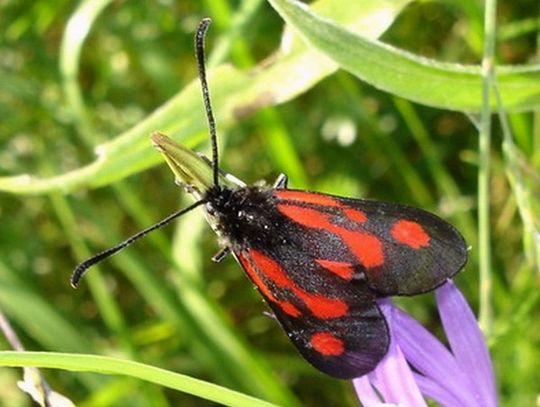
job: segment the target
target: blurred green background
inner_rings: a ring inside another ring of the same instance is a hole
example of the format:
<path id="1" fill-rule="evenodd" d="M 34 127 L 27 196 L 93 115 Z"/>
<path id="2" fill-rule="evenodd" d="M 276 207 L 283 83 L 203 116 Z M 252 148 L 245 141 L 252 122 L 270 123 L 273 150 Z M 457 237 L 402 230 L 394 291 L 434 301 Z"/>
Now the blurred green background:
<path id="1" fill-rule="evenodd" d="M 68 283 L 72 267 L 87 256 L 108 247 L 190 202 L 174 183 L 170 172 L 150 146 L 148 135 L 159 129 L 202 151 L 207 151 L 202 105 L 196 84 L 187 88 L 196 75 L 192 33 L 202 16 L 214 18 L 207 43 L 211 67 L 231 62 L 248 81 L 273 59 L 282 39 L 283 21 L 267 2 L 227 0 L 134 2 L 120 1 L 5 1 L 0 6 L 0 178 L 25 174 L 46 178 L 61 174 L 67 176 L 38 190 L 26 186 L 27 178 L 17 178 L 17 193 L 0 192 L 0 306 L 28 350 L 94 353 L 128 358 L 194 376 L 280 404 L 327 405 L 358 405 L 350 383 L 327 378 L 302 360 L 274 321 L 262 314 L 267 309 L 232 257 L 217 265 L 209 260 L 219 247 L 199 213 L 192 213 L 176 225 L 156 233 L 92 271 L 77 292 Z M 406 203 L 432 211 L 458 226 L 472 247 L 466 271 L 455 279 L 477 312 L 479 308 L 477 205 L 478 143 L 477 116 L 431 108 L 376 90 L 343 70 L 305 85 L 291 101 L 262 109 L 253 101 L 232 115 L 218 111 L 233 93 L 233 75 L 226 66 L 209 80 L 218 117 L 222 168 L 250 183 L 263 178 L 270 182 L 281 172 L 289 173 L 291 186 L 350 196 Z M 503 136 L 498 122 L 494 120 L 490 191 L 492 260 L 490 286 L 483 288 L 493 308 L 485 326 L 495 366 L 501 405 L 518 406 L 533 405 L 540 392 L 540 337 L 538 263 L 538 200 L 540 189 L 540 128 L 537 113 L 522 112 L 509 114 L 511 134 L 519 152 L 508 159 L 502 151 Z M 478 64 L 482 57 L 483 21 L 482 1 L 412 2 L 402 10 L 381 40 L 414 53 L 445 62 Z M 80 405 L 211 405 L 200 399 L 128 378 L 47 370 L 44 375 L 52 387 Z M 533 64 L 538 54 L 538 1 L 500 2 L 498 11 L 497 64 Z M 0 369 L 0 405 L 31 406 L 30 399 L 16 388 L 20 369 Z M 399 301 L 434 332 L 440 330 L 432 295 Z M 118 157 L 114 164 L 69 185 L 70 173 L 93 162 L 97 154 L 103 159 Z M 178 113 L 151 122 L 149 127 L 134 127 L 180 92 Z M 184 111 L 192 111 L 197 124 L 187 121 Z M 100 145 L 125 134 L 117 143 Z M 11 347 L 0 337 L 2 350 Z M 261 104 L 278 103 L 262 98 Z"/>

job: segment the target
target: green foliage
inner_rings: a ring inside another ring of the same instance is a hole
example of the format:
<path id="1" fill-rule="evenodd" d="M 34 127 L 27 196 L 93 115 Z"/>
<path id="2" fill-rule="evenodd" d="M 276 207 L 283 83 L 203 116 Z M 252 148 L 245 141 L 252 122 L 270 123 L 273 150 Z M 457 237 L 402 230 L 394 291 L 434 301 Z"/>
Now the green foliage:
<path id="1" fill-rule="evenodd" d="M 210 86 L 218 125 L 222 167 L 249 183 L 287 172 L 293 186 L 346 195 L 407 203 L 433 211 L 457 225 L 471 245 L 471 261 L 456 281 L 481 315 L 495 364 L 501 405 L 531 405 L 538 394 L 540 359 L 538 272 L 540 261 L 539 207 L 540 127 L 538 121 L 540 66 L 528 64 L 537 53 L 536 3 L 523 0 L 499 9 L 495 77 L 486 79 L 482 71 L 484 20 L 481 2 L 411 2 L 407 0 L 365 0 L 361 2 L 322 0 L 306 9 L 289 0 L 281 0 L 263 1 L 118 2 L 89 0 L 80 3 L 40 1 L 2 2 L 0 12 L 0 304 L 27 349 L 51 352 L 44 355 L 1 353 L 0 364 L 7 366 L 35 365 L 69 370 L 120 373 L 161 385 L 124 377 L 50 370 L 43 371 L 51 387 L 81 405 L 206 405 L 196 394 L 217 401 L 237 405 L 255 405 L 229 389 L 282 405 L 357 405 L 349 383 L 328 379 L 310 368 L 297 354 L 272 319 L 263 316 L 264 306 L 234 260 L 215 265 L 208 260 L 218 247 L 199 213 L 192 213 L 170 230 L 159 231 L 90 272 L 78 292 L 68 286 L 73 265 L 187 204 L 160 155 L 151 147 L 149 135 L 158 130 L 189 147 L 206 152 L 207 135 L 192 46 L 194 27 L 204 15 L 215 19 L 209 33 Z M 438 326 L 429 296 L 402 301 L 425 324 Z M 477 227 L 478 207 L 490 209 L 487 229 L 491 252 L 479 259 L 479 248 L 487 245 Z M 7 404 L 18 375 L 0 375 L 0 404 Z M 477 172 L 486 165 L 486 152 L 491 162 L 488 193 L 478 194 Z M 478 137 L 492 132 L 492 148 L 478 151 Z M 52 352 L 73 352 L 117 358 L 84 358 Z M 127 359 L 167 369 L 162 375 L 150 367 L 121 361 Z M 489 103 L 484 104 L 482 85 L 491 88 Z M 499 113 L 489 130 L 489 111 Z M 282 42 L 283 19 L 291 24 Z M 189 375 L 224 387 L 196 382 Z M 492 263 L 480 278 L 478 269 Z M 2 339 L 2 350 L 12 348 Z"/>

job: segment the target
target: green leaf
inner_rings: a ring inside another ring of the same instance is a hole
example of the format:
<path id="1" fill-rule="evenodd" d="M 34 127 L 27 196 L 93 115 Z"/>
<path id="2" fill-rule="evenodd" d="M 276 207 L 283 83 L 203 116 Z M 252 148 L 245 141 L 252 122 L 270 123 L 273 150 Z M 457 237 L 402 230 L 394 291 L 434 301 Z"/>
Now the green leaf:
<path id="1" fill-rule="evenodd" d="M 41 194 L 52 191 L 68 192 L 84 186 L 93 187 L 103 186 L 155 165 L 162 160 L 150 145 L 150 133 L 161 131 L 190 148 L 208 138 L 198 79 L 195 79 L 175 96 L 156 110 L 143 121 L 111 141 L 96 147 L 97 160 L 86 166 L 51 178 L 44 178 L 28 175 L 0 177 L 0 190 L 18 194 Z M 266 60 L 256 70 L 242 71 L 228 65 L 223 65 L 209 71 L 208 76 L 216 120 L 220 131 L 263 107 L 281 104 L 304 92 L 339 68 L 333 61 L 299 41 L 293 43 L 287 50 L 281 50 L 273 57 L 271 65 Z M 365 0 L 359 4 L 351 3 L 345 13 L 338 0 L 316 2 L 315 7 L 329 17 L 340 22 L 351 29 L 372 37 L 379 36 L 386 30 L 409 0 Z"/>
<path id="2" fill-rule="evenodd" d="M 346 26 L 316 14 L 303 4 L 293 0 L 269 0 L 285 21 L 296 29 L 310 45 L 322 52 L 346 70 L 372 85 L 380 89 L 425 105 L 467 112 L 477 112 L 481 110 L 482 98 L 482 68 L 477 66 L 443 63 L 416 55 L 350 31 Z M 540 64 L 530 66 L 498 66 L 496 71 L 503 104 L 507 110 L 532 110 L 540 106 Z M 491 102 L 494 107 L 496 102 L 494 96 Z"/>
<path id="3" fill-rule="evenodd" d="M 92 372 L 111 375 L 119 375 L 128 376 L 140 379 L 205 399 L 229 406 L 253 406 L 270 407 L 275 405 L 265 401 L 210 383 L 184 375 L 137 362 L 109 357 L 79 354 L 35 352 L 0 351 L 0 366 L 19 367 L 31 367 L 59 369 L 82 372 Z"/>

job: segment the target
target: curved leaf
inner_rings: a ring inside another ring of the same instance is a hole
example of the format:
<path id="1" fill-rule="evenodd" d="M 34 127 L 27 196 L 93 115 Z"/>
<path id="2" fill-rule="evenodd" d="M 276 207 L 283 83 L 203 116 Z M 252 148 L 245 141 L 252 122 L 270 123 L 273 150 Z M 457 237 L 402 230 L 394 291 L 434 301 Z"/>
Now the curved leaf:
<path id="1" fill-rule="evenodd" d="M 111 141 L 96 147 L 97 160 L 86 166 L 51 178 L 43 178 L 27 175 L 0 177 L 0 191 L 22 194 L 40 194 L 52 191 L 69 192 L 83 186 L 96 187 L 105 185 L 157 164 L 161 159 L 152 147 L 150 141 L 150 134 L 156 131 L 162 132 L 190 147 L 207 138 L 206 120 L 204 116 L 199 81 L 195 80 L 174 97 L 157 109 L 143 121 Z M 306 91 L 338 68 L 333 61 L 299 41 L 293 43 L 274 57 L 271 64 L 266 61 L 252 71 L 241 71 L 227 65 L 217 67 L 208 73 L 214 109 L 219 129 L 223 129 L 247 115 L 264 107 L 283 103 Z M 314 8 L 355 31 L 359 31 L 370 37 L 380 36 L 410 0 L 365 0 L 360 3 L 351 3 L 345 13 L 338 0 L 316 2 Z"/>
<path id="2" fill-rule="evenodd" d="M 109 357 L 92 355 L 60 353 L 0 351 L 0 366 L 51 368 L 82 372 L 92 372 L 111 375 L 119 375 L 128 376 L 140 379 L 179 391 L 185 392 L 204 399 L 231 406 L 254 406 L 269 407 L 275 405 L 265 401 L 207 382 L 184 375 L 141 363 Z"/>
<path id="3" fill-rule="evenodd" d="M 481 110 L 482 98 L 482 68 L 477 66 L 443 63 L 416 55 L 352 32 L 346 27 L 314 13 L 304 5 L 294 0 L 269 0 L 281 16 L 303 36 L 307 42 L 347 70 L 361 79 L 380 89 L 425 105 L 467 112 L 477 112 Z M 530 66 L 498 66 L 496 72 L 503 105 L 509 110 L 532 110 L 540 106 L 540 64 Z M 494 95 L 491 103 L 495 106 L 496 101 Z"/>

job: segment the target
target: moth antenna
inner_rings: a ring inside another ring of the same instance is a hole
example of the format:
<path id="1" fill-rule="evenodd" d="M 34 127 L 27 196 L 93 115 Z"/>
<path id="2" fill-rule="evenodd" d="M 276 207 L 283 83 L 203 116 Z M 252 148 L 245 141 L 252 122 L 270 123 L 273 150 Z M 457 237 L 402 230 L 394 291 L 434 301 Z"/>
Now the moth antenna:
<path id="1" fill-rule="evenodd" d="M 120 243 L 93 256 L 79 264 L 73 271 L 70 282 L 73 288 L 77 288 L 78 285 L 81 279 L 90 267 L 117 253 L 149 233 L 170 223 L 170 222 L 188 212 L 206 202 L 205 200 L 201 200 L 172 214 L 155 224 L 139 232 Z"/>
<path id="2" fill-rule="evenodd" d="M 199 76 L 208 124 L 212 149 L 213 182 L 215 186 L 219 186 L 219 163 L 218 150 L 215 121 L 211 104 L 209 89 L 206 76 L 205 55 L 205 39 L 208 28 L 211 23 L 211 18 L 205 18 L 199 23 L 195 37 L 195 49 Z"/>

